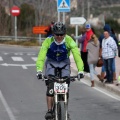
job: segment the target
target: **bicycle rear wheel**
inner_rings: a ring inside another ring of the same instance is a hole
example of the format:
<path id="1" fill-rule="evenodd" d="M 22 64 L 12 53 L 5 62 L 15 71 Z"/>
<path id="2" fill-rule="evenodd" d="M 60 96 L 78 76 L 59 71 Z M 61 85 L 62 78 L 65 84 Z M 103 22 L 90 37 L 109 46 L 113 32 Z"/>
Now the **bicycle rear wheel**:
<path id="1" fill-rule="evenodd" d="M 61 101 L 58 103 L 58 120 L 65 120 L 65 112 L 66 114 L 64 103 L 65 102 Z"/>

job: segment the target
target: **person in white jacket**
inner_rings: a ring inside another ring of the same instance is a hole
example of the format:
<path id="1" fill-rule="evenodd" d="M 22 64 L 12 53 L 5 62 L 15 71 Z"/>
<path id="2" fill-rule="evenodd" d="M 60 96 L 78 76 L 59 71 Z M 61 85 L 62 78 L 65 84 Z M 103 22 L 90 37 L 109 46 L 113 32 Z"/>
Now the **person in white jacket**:
<path id="1" fill-rule="evenodd" d="M 102 41 L 102 56 L 104 63 L 104 64 L 106 68 L 106 73 L 107 81 L 106 79 L 105 83 L 113 83 L 113 75 L 112 66 L 113 60 L 116 55 L 117 49 L 117 45 L 114 40 L 110 35 L 108 31 L 104 31 L 104 39 Z"/>

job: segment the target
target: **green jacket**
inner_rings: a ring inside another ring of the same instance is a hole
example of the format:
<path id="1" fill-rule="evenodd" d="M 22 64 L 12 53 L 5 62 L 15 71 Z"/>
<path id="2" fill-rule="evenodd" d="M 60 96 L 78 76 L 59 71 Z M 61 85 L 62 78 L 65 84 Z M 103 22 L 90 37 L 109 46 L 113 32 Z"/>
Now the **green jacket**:
<path id="1" fill-rule="evenodd" d="M 81 58 L 79 50 L 76 44 L 72 38 L 70 36 L 66 35 L 65 38 L 65 42 L 68 52 L 68 56 L 70 56 L 70 50 L 72 53 L 74 58 L 78 71 L 78 72 L 83 71 L 84 67 L 83 62 Z M 42 71 L 44 66 L 44 64 L 46 57 L 47 52 L 52 42 L 54 42 L 54 37 L 49 37 L 47 38 L 46 38 L 42 44 L 42 46 L 39 52 L 38 57 L 36 63 L 36 67 L 37 71 Z"/>

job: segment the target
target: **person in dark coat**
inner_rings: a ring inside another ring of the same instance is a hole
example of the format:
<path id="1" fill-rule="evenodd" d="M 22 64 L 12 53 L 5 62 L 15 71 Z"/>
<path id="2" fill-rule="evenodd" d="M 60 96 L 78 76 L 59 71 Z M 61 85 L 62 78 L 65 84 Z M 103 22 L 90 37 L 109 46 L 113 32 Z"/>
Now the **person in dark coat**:
<path id="1" fill-rule="evenodd" d="M 53 20 L 51 23 L 45 31 L 46 33 L 47 31 L 46 37 L 50 37 L 53 36 L 52 28 L 55 22 Z"/>
<path id="2" fill-rule="evenodd" d="M 114 35 L 109 24 L 105 24 L 104 28 L 103 29 L 104 31 L 108 31 L 110 35 L 115 41 L 118 46 L 118 41 L 116 35 L 115 37 L 115 33 Z M 116 80 L 116 72 L 115 63 L 115 59 L 114 57 L 113 63 L 112 67 L 113 65 L 112 69 L 113 67 L 112 71 L 113 69 L 113 80 Z M 101 34 L 99 38 L 100 46 L 100 52 L 102 49 L 102 41 L 104 38 L 104 34 Z M 104 79 L 106 70 L 104 66 L 102 66 L 101 74 L 101 78 Z"/>

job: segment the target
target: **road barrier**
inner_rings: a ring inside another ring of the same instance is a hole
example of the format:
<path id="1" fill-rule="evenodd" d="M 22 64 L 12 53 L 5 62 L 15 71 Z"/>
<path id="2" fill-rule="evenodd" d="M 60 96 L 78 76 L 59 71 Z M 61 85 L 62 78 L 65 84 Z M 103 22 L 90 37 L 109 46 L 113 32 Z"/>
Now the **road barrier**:
<path id="1" fill-rule="evenodd" d="M 35 40 L 39 40 L 39 37 L 30 37 L 18 36 L 17 39 L 19 41 L 24 41 Z M 15 40 L 15 36 L 0 36 L 0 40 Z M 45 38 L 41 38 L 41 41 L 45 40 Z"/>

